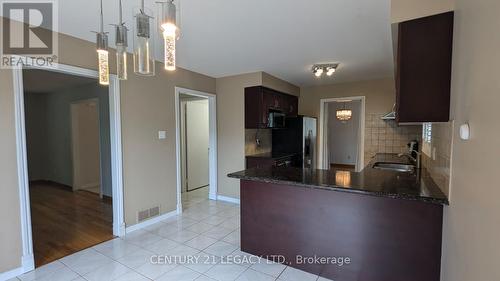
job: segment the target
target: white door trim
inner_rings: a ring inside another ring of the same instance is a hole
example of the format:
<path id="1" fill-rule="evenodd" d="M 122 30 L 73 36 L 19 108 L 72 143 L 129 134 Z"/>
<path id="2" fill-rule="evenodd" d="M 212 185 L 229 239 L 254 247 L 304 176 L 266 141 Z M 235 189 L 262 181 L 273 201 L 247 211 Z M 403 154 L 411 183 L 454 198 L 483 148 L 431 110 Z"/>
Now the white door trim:
<path id="1" fill-rule="evenodd" d="M 213 200 L 217 200 L 217 136 L 216 95 L 209 93 L 183 88 L 179 87 L 175 87 L 175 111 L 176 133 L 176 163 L 177 197 L 177 212 L 182 214 L 182 206 L 181 189 L 182 185 L 181 180 L 181 140 L 180 135 L 181 131 L 180 108 L 180 95 L 183 94 L 199 97 L 208 98 L 209 108 L 209 150 L 210 148 L 209 157 L 209 199 Z"/>
<path id="2" fill-rule="evenodd" d="M 318 146 L 318 162 L 317 164 L 320 169 L 330 169 L 328 161 L 328 144 L 327 140 L 328 134 L 328 109 L 327 105 L 331 102 L 335 102 L 345 100 L 357 100 L 361 101 L 360 124 L 359 130 L 360 130 L 358 142 L 358 155 L 356 163 L 356 170 L 357 172 L 361 171 L 364 167 L 364 150 L 365 128 L 365 104 L 366 96 L 354 96 L 352 97 L 348 97 L 330 98 L 320 99 L 320 106 Z"/>
<path id="3" fill-rule="evenodd" d="M 27 162 L 26 141 L 25 120 L 24 101 L 23 78 L 22 66 L 13 69 L 13 86 L 15 102 L 16 147 L 17 157 L 17 165 L 19 188 L 22 246 L 23 251 L 22 260 L 22 273 L 30 271 L 34 269 L 34 259 L 30 211 L 29 188 Z M 116 237 L 125 235 L 125 228 L 123 204 L 122 152 L 121 138 L 120 93 L 119 81 L 113 73 L 110 77 L 109 95 L 110 113 L 111 151 L 113 191 L 113 233 Z M 48 67 L 25 67 L 25 69 L 37 69 L 94 78 L 98 78 L 98 72 L 93 70 L 62 64 L 54 64 L 54 66 Z"/>

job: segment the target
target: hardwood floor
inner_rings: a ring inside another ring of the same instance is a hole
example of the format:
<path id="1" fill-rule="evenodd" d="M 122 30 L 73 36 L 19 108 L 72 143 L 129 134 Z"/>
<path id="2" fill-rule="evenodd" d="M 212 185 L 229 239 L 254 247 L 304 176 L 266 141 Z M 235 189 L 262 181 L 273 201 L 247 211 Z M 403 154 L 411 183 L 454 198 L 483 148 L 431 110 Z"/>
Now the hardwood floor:
<path id="1" fill-rule="evenodd" d="M 108 200 L 101 200 L 98 194 L 85 191 L 78 191 L 74 192 L 54 184 L 42 182 L 30 183 L 31 216 L 35 261 L 36 268 L 50 262 L 113 238 L 112 227 L 112 203 Z"/>

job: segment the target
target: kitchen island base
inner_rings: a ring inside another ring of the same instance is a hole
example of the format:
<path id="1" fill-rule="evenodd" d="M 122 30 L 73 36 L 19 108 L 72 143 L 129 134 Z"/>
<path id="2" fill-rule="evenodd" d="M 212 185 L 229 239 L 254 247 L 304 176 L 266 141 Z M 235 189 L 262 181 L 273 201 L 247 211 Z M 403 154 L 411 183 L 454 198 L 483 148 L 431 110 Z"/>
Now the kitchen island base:
<path id="1" fill-rule="evenodd" d="M 443 205 L 425 202 L 373 196 L 362 194 L 248 180 L 241 180 L 241 251 L 264 257 L 281 256 L 288 265 L 329 279 L 347 281 L 440 281 Z"/>

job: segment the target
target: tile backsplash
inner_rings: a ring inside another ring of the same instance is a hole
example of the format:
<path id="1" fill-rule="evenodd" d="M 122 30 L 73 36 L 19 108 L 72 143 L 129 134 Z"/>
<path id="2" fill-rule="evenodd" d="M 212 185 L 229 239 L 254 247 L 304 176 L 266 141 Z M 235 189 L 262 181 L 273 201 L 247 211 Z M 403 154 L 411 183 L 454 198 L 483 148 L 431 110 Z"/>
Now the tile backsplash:
<path id="1" fill-rule="evenodd" d="M 272 151 L 272 129 L 245 129 L 245 155 L 253 155 L 263 153 L 267 153 Z M 260 145 L 257 145 L 256 138 L 260 138 Z"/>
<path id="2" fill-rule="evenodd" d="M 365 166 L 369 163 L 374 155 L 378 153 L 401 153 L 408 152 L 407 144 L 412 140 L 416 140 L 421 144 L 422 134 L 422 125 L 412 125 L 398 126 L 394 120 L 382 120 L 381 117 L 386 113 L 381 113 L 379 114 L 366 114 L 365 129 Z"/>
<path id="3" fill-rule="evenodd" d="M 450 176 L 452 143 L 453 129 L 454 123 L 452 121 L 445 123 L 432 123 L 432 130 L 430 155 L 422 154 L 422 164 L 427 170 L 434 181 L 445 194 L 449 197 Z"/>

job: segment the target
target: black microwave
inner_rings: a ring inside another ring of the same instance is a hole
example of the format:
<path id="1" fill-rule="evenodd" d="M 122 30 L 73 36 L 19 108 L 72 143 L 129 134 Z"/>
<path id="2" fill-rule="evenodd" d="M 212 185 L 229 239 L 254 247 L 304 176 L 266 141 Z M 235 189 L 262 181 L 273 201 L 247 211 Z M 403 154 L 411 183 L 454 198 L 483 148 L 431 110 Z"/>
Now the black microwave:
<path id="1" fill-rule="evenodd" d="M 286 116 L 284 113 L 280 112 L 269 112 L 268 119 L 268 128 L 285 128 L 285 122 Z"/>

